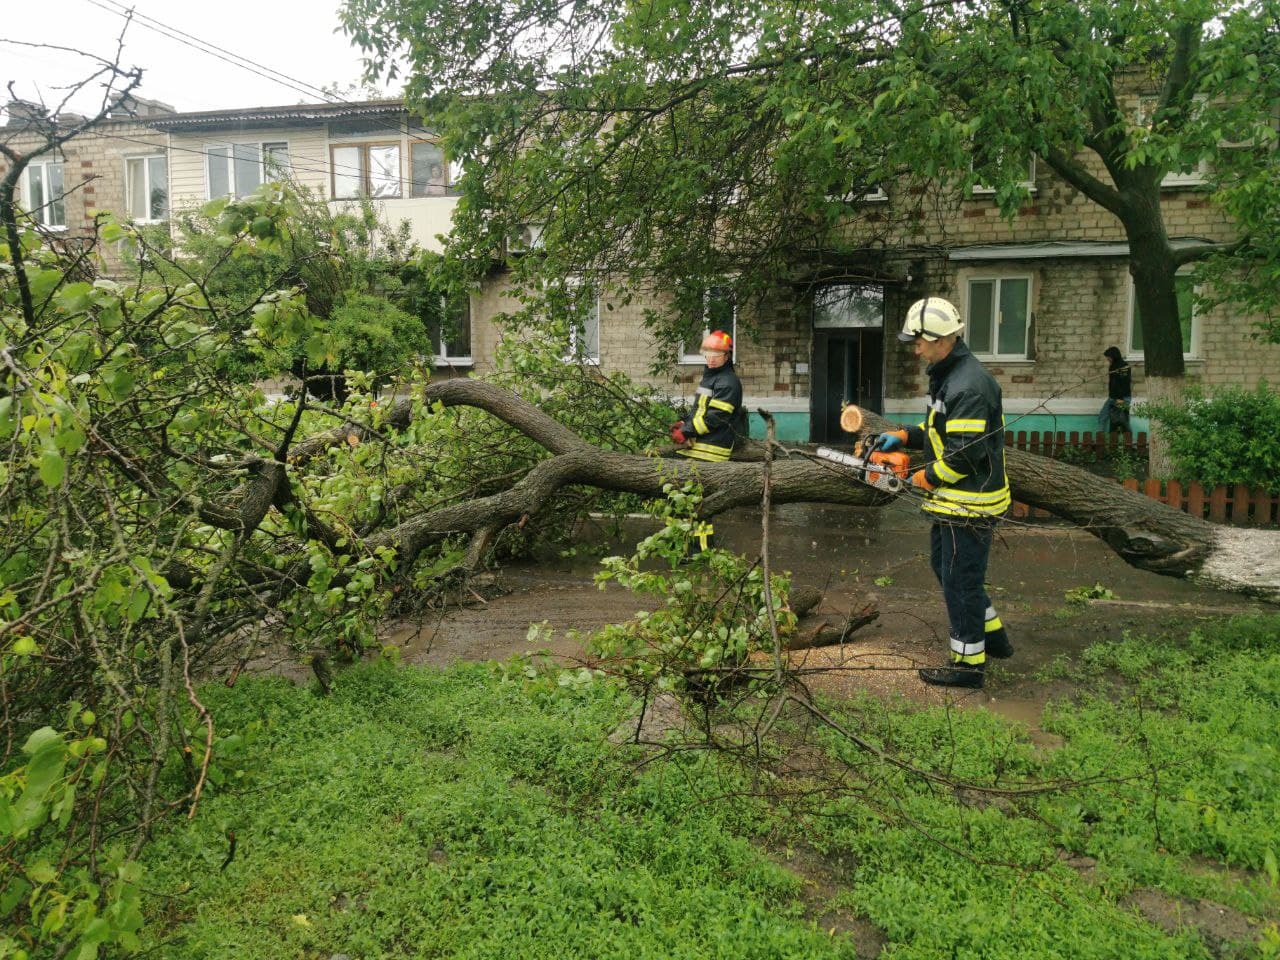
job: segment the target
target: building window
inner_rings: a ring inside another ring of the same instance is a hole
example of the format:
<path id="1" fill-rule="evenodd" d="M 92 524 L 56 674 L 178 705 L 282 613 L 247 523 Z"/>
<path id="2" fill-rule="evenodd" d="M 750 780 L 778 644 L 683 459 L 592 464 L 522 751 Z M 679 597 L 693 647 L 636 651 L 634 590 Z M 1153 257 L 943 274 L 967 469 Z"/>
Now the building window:
<path id="1" fill-rule="evenodd" d="M 472 357 L 470 298 L 465 296 L 457 300 L 444 302 L 441 319 L 429 325 L 429 332 L 436 350 L 435 365 L 440 366 L 471 364 Z"/>
<path id="2" fill-rule="evenodd" d="M 1023 161 L 1024 165 L 1020 168 L 1021 176 L 1019 180 L 1019 185 L 1028 191 L 1034 193 L 1036 189 L 1036 157 L 1032 155 Z M 986 156 L 983 151 L 975 147 L 975 156 L 971 163 L 971 168 L 977 170 L 985 166 L 996 167 L 1001 165 L 1003 159 L 999 156 Z M 997 187 L 981 184 L 976 184 L 971 188 L 974 195 L 989 195 L 997 192 Z"/>
<path id="3" fill-rule="evenodd" d="M 333 199 L 351 199 L 362 196 L 378 199 L 402 197 L 401 148 L 399 143 L 361 143 L 330 146 Z"/>
<path id="4" fill-rule="evenodd" d="M 209 199 L 229 196 L 239 198 L 248 196 L 264 183 L 289 173 L 289 147 L 284 141 L 258 144 L 224 144 L 205 148 L 208 191 Z"/>
<path id="5" fill-rule="evenodd" d="M 262 150 L 265 178 L 269 180 L 276 180 L 289 177 L 291 173 L 289 146 L 287 142 L 267 142 L 262 144 Z"/>
<path id="6" fill-rule="evenodd" d="M 417 141 L 411 144 L 410 153 L 411 178 L 410 197 L 452 196 L 457 195 L 456 180 L 458 173 L 456 165 L 448 162 L 441 147 L 435 142 Z"/>
<path id="7" fill-rule="evenodd" d="M 1031 277 L 974 278 L 968 281 L 967 311 L 965 337 L 971 351 L 978 355 L 992 358 L 1023 359 L 1028 357 L 1031 293 Z"/>
<path id="8" fill-rule="evenodd" d="M 129 218 L 140 223 L 163 221 L 169 213 L 167 160 L 164 155 L 125 158 L 126 211 Z"/>
<path id="9" fill-rule="evenodd" d="M 1190 275 L 1181 274 L 1175 277 L 1175 289 L 1184 358 L 1193 358 L 1199 356 L 1199 321 L 1194 308 L 1195 287 Z M 1126 355 L 1132 359 L 1141 359 L 1144 354 L 1144 336 L 1134 285 L 1130 277 L 1129 289 L 1130 297 L 1130 308 L 1128 314 L 1128 333 L 1126 339 Z"/>
<path id="10" fill-rule="evenodd" d="M 600 299 L 593 287 L 583 284 L 573 287 L 570 306 L 572 313 L 569 325 L 568 360 L 598 363 L 600 358 Z"/>
<path id="11" fill-rule="evenodd" d="M 1161 180 L 1161 187 L 1199 186 L 1205 183 L 1209 172 L 1209 163 L 1207 159 L 1201 159 L 1192 167 L 1188 169 L 1169 171 Z M 1157 95 L 1147 95 L 1139 98 L 1135 121 L 1138 127 L 1151 131 L 1153 127 L 1153 118 L 1160 99 Z M 1190 111 L 1192 120 L 1202 111 L 1207 101 L 1207 97 L 1201 93 L 1193 97 Z"/>
<path id="12" fill-rule="evenodd" d="M 736 357 L 737 336 L 736 331 L 736 305 L 731 288 L 726 286 L 712 286 L 703 293 L 702 327 L 680 343 L 680 363 L 702 363 L 701 348 L 701 341 L 711 330 L 719 330 L 729 333 L 734 343 L 730 361 Z"/>
<path id="13" fill-rule="evenodd" d="M 66 226 L 64 167 L 62 160 L 38 159 L 30 162 L 24 171 L 22 179 L 23 189 L 22 206 L 36 223 L 46 227 L 61 228 Z"/>
<path id="14" fill-rule="evenodd" d="M 814 292 L 812 306 L 813 326 L 818 329 L 859 328 L 884 328 L 884 286 L 876 285 L 844 284 L 834 284 L 817 288 Z"/>

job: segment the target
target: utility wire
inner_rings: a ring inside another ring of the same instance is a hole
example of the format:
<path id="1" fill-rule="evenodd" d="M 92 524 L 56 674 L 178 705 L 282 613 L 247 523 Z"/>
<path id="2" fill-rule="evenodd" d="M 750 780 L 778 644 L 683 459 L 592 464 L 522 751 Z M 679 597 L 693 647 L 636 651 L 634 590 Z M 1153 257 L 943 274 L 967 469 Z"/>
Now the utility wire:
<path id="1" fill-rule="evenodd" d="M 86 0 L 91 4 L 126 19 L 133 19 L 142 26 L 194 49 L 205 53 L 231 65 L 236 66 L 310 97 L 320 96 L 327 103 L 335 105 L 357 106 L 358 102 L 345 99 L 320 87 L 272 68 L 266 67 L 223 47 L 176 27 L 127 7 L 115 0 Z M 405 121 L 398 121 L 401 132 L 410 135 L 420 134 L 435 136 L 433 132 L 419 126 L 411 126 Z"/>

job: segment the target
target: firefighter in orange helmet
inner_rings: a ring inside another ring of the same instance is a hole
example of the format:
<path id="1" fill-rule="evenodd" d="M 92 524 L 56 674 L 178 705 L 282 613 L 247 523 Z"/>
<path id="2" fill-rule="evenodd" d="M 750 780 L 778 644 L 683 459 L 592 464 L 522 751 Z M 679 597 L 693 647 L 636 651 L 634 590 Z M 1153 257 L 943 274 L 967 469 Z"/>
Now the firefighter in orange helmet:
<path id="1" fill-rule="evenodd" d="M 693 408 L 685 419 L 671 426 L 671 437 L 680 455 L 691 459 L 712 462 L 723 462 L 729 459 L 735 443 L 748 436 L 747 414 L 743 404 L 743 388 L 735 371 L 732 357 L 733 341 L 729 334 L 719 330 L 708 332 L 702 341 L 701 350 L 705 365 Z M 700 548 L 707 549 L 712 532 L 711 523 L 701 523 L 696 533 Z"/>

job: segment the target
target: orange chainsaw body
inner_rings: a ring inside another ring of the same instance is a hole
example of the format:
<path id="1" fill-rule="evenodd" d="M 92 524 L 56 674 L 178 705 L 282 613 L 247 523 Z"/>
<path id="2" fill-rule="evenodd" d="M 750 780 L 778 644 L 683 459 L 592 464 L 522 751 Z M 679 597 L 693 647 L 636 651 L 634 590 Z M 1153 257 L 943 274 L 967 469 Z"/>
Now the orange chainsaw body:
<path id="1" fill-rule="evenodd" d="M 870 465 L 877 466 L 890 471 L 901 479 L 908 479 L 910 458 L 908 454 L 903 452 L 896 452 L 874 451 L 867 457 L 867 461 Z"/>

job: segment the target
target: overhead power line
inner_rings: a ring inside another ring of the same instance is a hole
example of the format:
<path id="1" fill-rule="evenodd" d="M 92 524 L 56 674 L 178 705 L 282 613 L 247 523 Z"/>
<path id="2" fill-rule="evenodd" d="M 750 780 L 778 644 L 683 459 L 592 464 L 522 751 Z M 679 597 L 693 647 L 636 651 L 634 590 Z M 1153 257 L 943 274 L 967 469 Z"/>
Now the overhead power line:
<path id="1" fill-rule="evenodd" d="M 309 97 L 321 97 L 327 104 L 356 106 L 357 102 L 346 99 L 308 82 L 263 65 L 226 48 L 177 27 L 141 13 L 115 0 L 86 0 L 91 4 L 105 11 L 136 22 L 144 27 L 191 48 L 204 53 L 232 66 L 240 68 Z M 434 136 L 433 132 L 419 126 L 410 125 L 404 120 L 400 120 L 397 125 L 401 132 L 411 136 L 419 134 Z"/>

